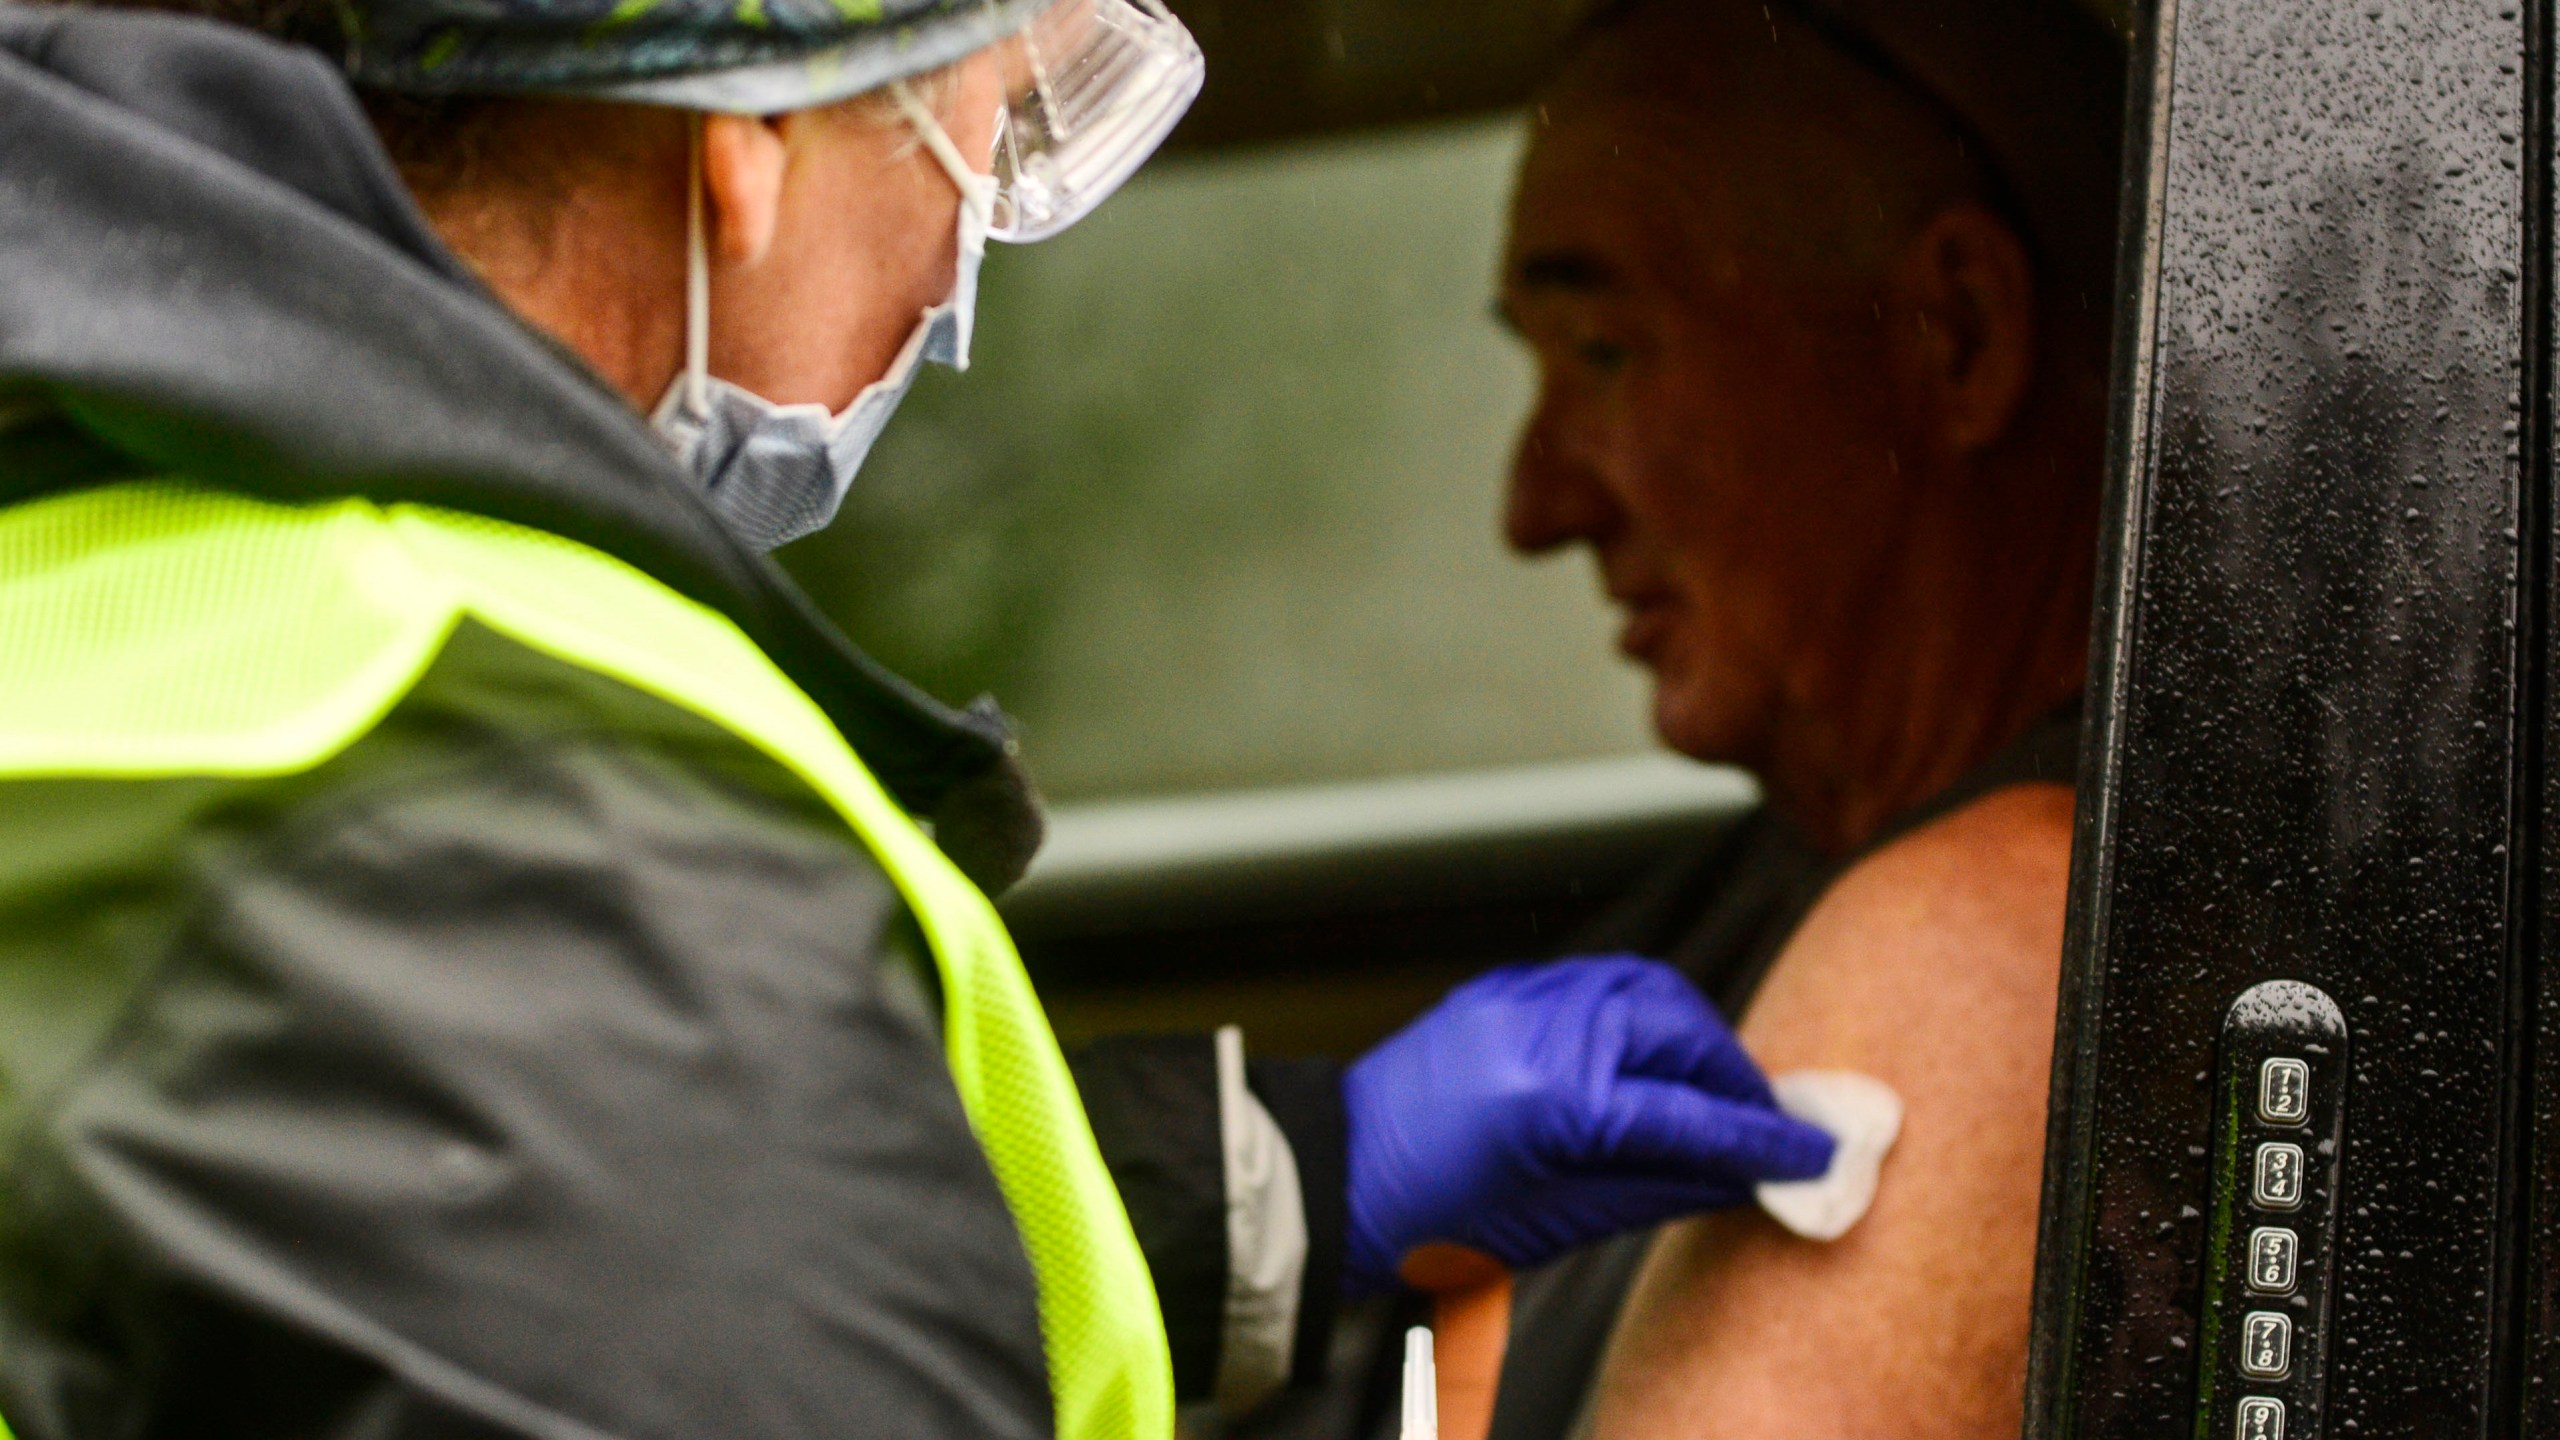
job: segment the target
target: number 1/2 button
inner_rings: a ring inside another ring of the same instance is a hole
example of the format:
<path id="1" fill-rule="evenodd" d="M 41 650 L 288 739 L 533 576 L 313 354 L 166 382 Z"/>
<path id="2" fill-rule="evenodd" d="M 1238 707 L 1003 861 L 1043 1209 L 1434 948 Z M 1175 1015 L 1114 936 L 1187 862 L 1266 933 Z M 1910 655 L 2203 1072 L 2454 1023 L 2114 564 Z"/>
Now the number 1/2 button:
<path id="1" fill-rule="evenodd" d="M 2308 1067 L 2306 1061 L 2290 1057 L 2272 1057 L 2262 1063 L 2260 1077 L 2259 1113 L 2265 1123 L 2281 1125 L 2300 1125 L 2308 1119 Z"/>

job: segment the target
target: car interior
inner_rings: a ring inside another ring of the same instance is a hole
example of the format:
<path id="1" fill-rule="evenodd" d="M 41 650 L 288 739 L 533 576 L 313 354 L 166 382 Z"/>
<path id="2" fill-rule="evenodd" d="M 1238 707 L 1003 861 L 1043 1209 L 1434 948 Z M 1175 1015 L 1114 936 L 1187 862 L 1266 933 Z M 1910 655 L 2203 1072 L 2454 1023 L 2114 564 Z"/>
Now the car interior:
<path id="1" fill-rule="evenodd" d="M 1647 736 L 1639 675 L 1610 655 L 1606 608 L 1582 566 L 1520 564 L 1499 543 L 1501 479 L 1530 387 L 1529 363 L 1490 313 L 1503 204 L 1522 141 L 1517 102 L 1535 55 L 1440 55 L 1416 38 L 1486 29 L 1381 5 L 1343 13 L 1264 8 L 1191 16 L 1211 53 L 1253 56 L 1243 75 L 1222 70 L 1168 153 L 1087 224 L 1041 247 L 996 247 L 986 267 L 977 359 L 968 375 L 928 374 L 869 464 L 840 524 L 784 552 L 786 564 L 880 658 L 956 703 L 989 693 L 1016 719 L 1030 768 L 1052 803 L 1049 842 L 1004 909 L 1066 1037 L 1249 1015 L 1258 1050 L 1348 1053 L 1384 1035 L 1473 969 L 1545 955 L 1668 847 L 1711 840 L 1754 802 L 1748 777 L 1667 756 Z"/>

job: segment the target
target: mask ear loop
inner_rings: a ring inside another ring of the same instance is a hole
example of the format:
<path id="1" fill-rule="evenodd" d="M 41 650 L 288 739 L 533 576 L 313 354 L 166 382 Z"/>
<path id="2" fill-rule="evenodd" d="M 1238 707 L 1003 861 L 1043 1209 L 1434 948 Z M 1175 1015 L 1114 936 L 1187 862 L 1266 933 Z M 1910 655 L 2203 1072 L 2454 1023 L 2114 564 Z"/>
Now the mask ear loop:
<path id="1" fill-rule="evenodd" d="M 686 321 L 684 405 L 697 420 L 708 415 L 709 274 L 704 209 L 704 116 L 693 115 L 689 146 L 687 228 Z"/>

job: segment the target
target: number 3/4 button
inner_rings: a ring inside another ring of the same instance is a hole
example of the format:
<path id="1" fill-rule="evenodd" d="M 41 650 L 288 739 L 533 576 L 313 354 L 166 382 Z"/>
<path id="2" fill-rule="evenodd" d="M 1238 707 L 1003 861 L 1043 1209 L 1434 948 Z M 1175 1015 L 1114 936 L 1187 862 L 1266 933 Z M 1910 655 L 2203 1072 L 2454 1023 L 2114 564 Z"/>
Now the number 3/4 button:
<path id="1" fill-rule="evenodd" d="M 2304 1156 L 2300 1146 L 2287 1142 L 2267 1142 L 2259 1145 L 2256 1152 L 2253 1193 L 2256 1204 L 2267 1209 L 2288 1210 L 2299 1207 L 2303 1198 Z"/>

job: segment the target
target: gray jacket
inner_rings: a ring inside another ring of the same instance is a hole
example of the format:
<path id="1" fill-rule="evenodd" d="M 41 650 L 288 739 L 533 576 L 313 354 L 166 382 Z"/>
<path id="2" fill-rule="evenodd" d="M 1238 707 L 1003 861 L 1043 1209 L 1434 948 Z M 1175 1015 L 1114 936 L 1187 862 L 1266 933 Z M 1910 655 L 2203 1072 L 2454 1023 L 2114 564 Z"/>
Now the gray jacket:
<path id="1" fill-rule="evenodd" d="M 894 888 L 836 820 L 757 750 L 687 712 L 468 627 L 363 741 L 311 772 L 278 779 L 51 780 L 0 783 L 0 1413 L 22 1437 L 137 1435 L 1042 1436 L 1052 1421 L 1029 1267 L 944 1065 L 934 975 Z M 343 85 L 318 59 L 199 22 L 0 5 L 0 506 L 160 474 L 290 502 L 349 495 L 437 504 L 544 528 L 617 556 L 734 620 L 832 717 L 886 786 L 992 891 L 1016 875 L 1038 839 L 1037 811 L 993 707 L 949 711 L 864 660 L 763 559 L 730 540 L 620 401 L 501 311 L 418 220 Z M 1323 1355 L 1340 1268 L 1341 1107 L 1333 1066 L 1240 1061 L 1206 1036 L 1104 1044 L 1074 1058 L 1081 1089 L 1158 1281 L 1184 1395 L 1252 1398 Z M 1254 1147 L 1290 1153 L 1302 1193 L 1274 1198 Z"/>

